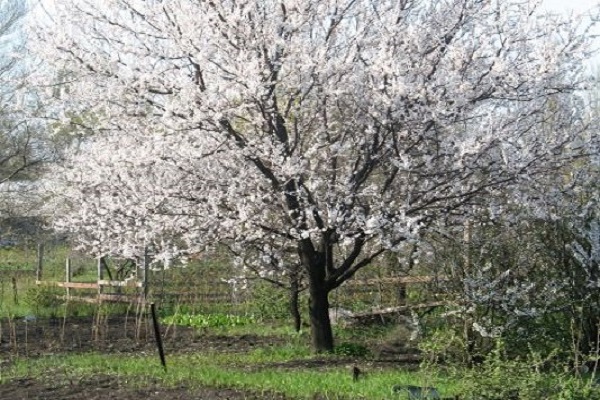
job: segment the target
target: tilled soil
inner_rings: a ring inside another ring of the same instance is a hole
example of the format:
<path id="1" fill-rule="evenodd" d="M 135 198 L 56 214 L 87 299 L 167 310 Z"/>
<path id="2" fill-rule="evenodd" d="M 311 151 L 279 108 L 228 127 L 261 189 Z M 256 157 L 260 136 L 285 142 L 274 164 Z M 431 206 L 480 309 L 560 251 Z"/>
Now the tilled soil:
<path id="1" fill-rule="evenodd" d="M 100 351 L 108 353 L 157 353 L 155 339 L 150 321 L 146 318 L 126 317 L 125 316 L 104 318 L 34 319 L 4 320 L 0 322 L 0 371 L 18 357 L 32 358 L 67 353 L 77 353 L 93 351 Z M 51 400 L 100 399 L 139 400 L 164 399 L 184 400 L 193 399 L 262 399 L 266 398 L 283 399 L 280 395 L 265 396 L 264 392 L 259 395 L 250 392 L 228 389 L 186 387 L 162 388 L 156 385 L 140 389 L 106 376 L 99 376 L 92 379 L 84 379 L 75 381 L 23 379 L 16 380 L 0 385 L 0 400 L 24 399 Z M 182 327 L 163 327 L 163 344 L 167 355 L 182 352 L 218 351 L 223 352 L 242 352 L 255 347 L 265 347 L 281 341 L 281 338 L 244 335 L 235 337 L 203 335 L 194 329 Z"/>
<path id="2" fill-rule="evenodd" d="M 159 400 L 226 399 L 243 399 L 256 400 L 268 398 L 275 399 L 284 399 L 274 395 L 266 398 L 264 394 L 255 394 L 236 390 L 226 389 L 200 388 L 188 388 L 184 386 L 166 389 L 157 386 L 140 389 L 136 389 L 129 386 L 123 386 L 107 377 L 97 377 L 97 378 L 68 383 L 55 384 L 29 379 L 21 379 L 0 385 L 0 399 L 15 400 L 98 400 L 112 399 L 127 400 L 138 400 L 142 399 L 153 400 Z"/>
<path id="3" fill-rule="evenodd" d="M 114 316 L 98 320 L 90 317 L 81 318 L 30 320 L 0 321 L 0 354 L 10 357 L 18 356 L 33 357 L 57 353 L 98 351 L 114 353 L 137 353 L 156 351 L 156 344 L 150 320 L 145 318 Z M 248 350 L 256 346 L 268 346 L 283 341 L 279 338 L 250 335 L 232 336 L 203 335 L 193 328 L 175 326 L 162 327 L 165 352 L 170 353 L 201 351 L 239 352 Z"/>
<path id="4" fill-rule="evenodd" d="M 39 319 L 0 320 L 0 372 L 17 358 L 49 357 L 60 354 L 96 351 L 113 354 L 158 354 L 151 322 L 146 316 L 138 318 L 130 315 L 126 316 Z M 25 399 L 47 400 L 104 399 L 137 400 L 168 399 L 178 400 L 201 399 L 284 399 L 282 395 L 249 392 L 224 388 L 190 387 L 163 388 L 154 383 L 141 388 L 107 375 L 76 380 L 39 378 L 40 380 L 29 378 L 11 381 L 0 385 L 0 400 Z M 162 326 L 163 343 L 168 362 L 169 355 L 178 353 L 225 352 L 246 352 L 254 348 L 262 348 L 280 344 L 285 340 L 280 337 L 250 335 L 228 336 L 209 335 L 188 327 Z M 400 343 L 389 343 L 377 349 L 377 361 L 364 366 L 369 369 L 388 368 L 402 364 L 404 368 L 417 364 L 419 357 L 414 354 L 407 353 Z M 335 366 L 352 366 L 353 359 L 323 359 L 316 358 L 308 360 L 294 360 L 269 366 L 282 369 L 297 368 L 320 369 Z"/>

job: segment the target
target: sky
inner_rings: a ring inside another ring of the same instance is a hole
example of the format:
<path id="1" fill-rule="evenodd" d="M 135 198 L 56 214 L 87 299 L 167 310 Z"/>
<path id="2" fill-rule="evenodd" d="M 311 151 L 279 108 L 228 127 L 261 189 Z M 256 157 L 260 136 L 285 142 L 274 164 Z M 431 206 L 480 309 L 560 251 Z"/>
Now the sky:
<path id="1" fill-rule="evenodd" d="M 554 11 L 567 12 L 572 11 L 579 12 L 584 11 L 598 4 L 600 4 L 600 0 L 543 0 L 543 6 L 548 9 Z"/>
<path id="2" fill-rule="evenodd" d="M 579 11 L 583 11 L 590 8 L 597 4 L 600 4 L 600 0 L 543 0 L 543 6 L 551 10 L 556 11 L 567 11 L 572 10 Z M 55 0 L 34 0 L 31 2 L 35 4 L 35 3 L 39 2 L 45 5 L 50 7 Z"/>
<path id="3" fill-rule="evenodd" d="M 585 12 L 596 6 L 600 7 L 600 0 L 543 0 L 542 6 L 550 11 L 557 12 L 574 13 L 576 14 Z M 596 71 L 600 65 L 600 52 L 589 60 L 589 68 Z M 600 50 L 600 38 L 596 39 L 595 48 Z M 600 26 L 594 30 L 593 33 L 600 36 Z"/>
<path id="4" fill-rule="evenodd" d="M 580 12 L 585 11 L 596 5 L 600 5 L 600 0 L 543 0 L 542 3 L 543 7 L 548 9 L 548 10 L 560 12 L 571 12 L 569 11 Z M 32 4 L 41 3 L 45 7 L 46 7 L 51 11 L 53 3 L 57 0 L 32 0 L 31 2 Z"/>
<path id="5" fill-rule="evenodd" d="M 576 13 L 574 14 L 584 13 L 592 8 L 596 6 L 600 7 L 600 0 L 542 0 L 542 7 L 549 11 L 561 13 Z M 37 4 L 42 6 L 45 11 L 35 10 L 37 11 L 36 16 L 38 12 L 44 14 L 47 12 L 52 12 L 53 6 L 57 0 L 30 0 L 31 4 Z M 600 54 L 591 60 L 591 63 L 595 65 L 600 65 Z M 600 36 L 600 27 L 594 31 Z M 600 49 L 600 39 L 598 39 L 598 44 L 597 48 Z"/>

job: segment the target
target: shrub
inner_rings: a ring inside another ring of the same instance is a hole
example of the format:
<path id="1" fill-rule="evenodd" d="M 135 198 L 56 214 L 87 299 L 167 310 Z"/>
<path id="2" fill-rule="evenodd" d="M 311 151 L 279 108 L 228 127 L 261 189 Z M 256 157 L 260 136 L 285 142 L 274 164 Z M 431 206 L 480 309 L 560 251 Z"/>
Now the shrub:
<path id="1" fill-rule="evenodd" d="M 353 357 L 364 357 L 368 355 L 369 351 L 367 347 L 361 344 L 349 342 L 344 342 L 334 347 L 334 354 L 342 356 Z"/>
<path id="2" fill-rule="evenodd" d="M 289 318 L 291 314 L 289 307 L 289 293 L 285 289 L 277 287 L 272 284 L 262 281 L 253 283 L 251 291 L 251 296 L 247 303 L 250 313 L 257 316 L 260 320 L 279 320 Z"/>
<path id="3" fill-rule="evenodd" d="M 530 354 L 527 359 L 507 359 L 503 342 L 498 340 L 495 348 L 481 364 L 459 373 L 463 384 L 463 397 L 467 399 L 490 400 L 508 400 L 512 399 L 527 400 L 552 399 L 567 400 L 600 400 L 600 386 L 594 384 L 588 380 L 583 380 L 573 374 L 571 369 L 562 368 L 558 365 L 554 365 L 550 369 L 552 355 L 543 359 L 537 354 Z"/>
<path id="4" fill-rule="evenodd" d="M 25 303 L 38 313 L 42 309 L 55 308 L 61 305 L 63 301 L 60 295 L 64 295 L 64 289 L 45 286 L 36 286 L 28 289 L 25 296 Z"/>

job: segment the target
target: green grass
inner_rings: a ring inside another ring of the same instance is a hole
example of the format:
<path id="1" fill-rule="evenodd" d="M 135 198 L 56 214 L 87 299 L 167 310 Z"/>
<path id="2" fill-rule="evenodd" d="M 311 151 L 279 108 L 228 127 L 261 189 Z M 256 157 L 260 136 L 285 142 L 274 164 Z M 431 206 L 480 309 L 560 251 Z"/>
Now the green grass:
<path id="1" fill-rule="evenodd" d="M 151 291 L 188 289 L 191 295 L 176 297 L 159 309 L 164 327 L 176 324 L 189 325 L 211 335 L 251 335 L 277 337 L 273 345 L 243 353 L 219 353 L 208 351 L 195 354 L 167 355 L 167 372 L 163 370 L 156 355 L 89 354 L 67 354 L 31 359 L 18 359 L 0 369 L 0 381 L 29 377 L 52 382 L 70 382 L 92 378 L 97 375 L 109 375 L 121 384 L 143 386 L 148 384 L 172 387 L 182 385 L 236 388 L 260 393 L 277 392 L 292 398 L 359 399 L 405 399 L 407 394 L 393 394 L 390 389 L 395 385 L 435 386 L 444 397 L 472 390 L 481 394 L 481 386 L 497 384 L 497 389 L 506 389 L 507 378 L 513 379 L 513 385 L 521 384 L 527 373 L 554 391 L 560 381 L 563 388 L 571 385 L 582 394 L 581 380 L 575 380 L 569 375 L 545 374 L 538 376 L 527 368 L 520 369 L 502 359 L 483 370 L 448 369 L 432 366 L 419 371 L 397 367 L 379 368 L 372 362 L 375 356 L 367 350 L 387 342 L 409 344 L 406 328 L 391 325 L 347 328 L 338 325 L 333 329 L 337 345 L 335 354 L 315 356 L 310 351 L 310 337 L 307 331 L 296 332 L 281 319 L 272 323 L 267 316 L 288 318 L 286 297 L 266 286 L 260 288 L 259 297 L 234 303 L 222 296 L 211 302 L 202 293 L 213 293 L 215 279 L 226 276 L 226 261 L 220 259 L 218 263 L 170 270 L 162 277 L 158 273 L 151 285 Z M 63 289 L 37 287 L 34 275 L 19 275 L 14 270 L 35 268 L 35 251 L 25 249 L 0 249 L 0 310 L 0 317 L 94 315 L 126 312 L 127 305 L 96 305 L 56 302 L 56 294 L 64 293 Z M 65 260 L 70 253 L 66 247 L 47 251 L 44 267 L 44 280 L 63 281 Z M 95 281 L 94 260 L 79 259 L 72 267 L 81 270 L 74 281 Z M 348 360 L 356 360 L 366 376 L 358 382 L 353 382 Z M 572 397 L 560 399 L 593 399 L 589 396 Z M 351 297 L 348 302 L 357 305 L 360 299 Z M 13 276 L 18 284 L 16 294 L 12 284 Z M 161 287 L 162 281 L 169 283 Z"/>
<path id="2" fill-rule="evenodd" d="M 280 362 L 289 361 L 292 354 L 295 361 L 300 359 L 310 364 L 311 357 L 305 354 L 298 358 L 296 353 L 290 354 L 277 350 L 252 352 L 247 355 L 211 354 L 181 355 L 167 358 L 168 367 L 167 372 L 163 371 L 157 358 L 134 356 L 91 354 L 50 357 L 27 361 L 19 360 L 2 374 L 2 380 L 30 377 L 69 381 L 93 377 L 95 375 L 109 375 L 120 381 L 142 386 L 147 383 L 152 383 L 167 387 L 173 387 L 178 385 L 222 387 L 242 389 L 260 393 L 267 392 L 277 392 L 293 398 L 313 398 L 317 393 L 328 399 L 393 399 L 404 398 L 391 392 L 391 387 L 396 384 L 435 385 L 444 393 L 455 389 L 445 378 L 401 370 L 369 370 L 368 366 L 364 367 L 367 376 L 358 382 L 353 382 L 349 369 L 343 366 L 321 367 L 304 367 L 282 368 Z"/>
<path id="3" fill-rule="evenodd" d="M 494 358 L 495 352 L 487 362 L 475 369 L 455 367 L 443 368 L 433 365 L 417 370 L 397 366 L 382 367 L 374 362 L 370 355 L 343 354 L 315 355 L 310 352 L 309 339 L 305 332 L 298 333 L 276 324 L 236 324 L 225 318 L 214 317 L 216 321 L 224 321 L 228 323 L 201 328 L 204 333 L 235 336 L 243 332 L 257 335 L 268 334 L 280 337 L 269 345 L 240 353 L 209 350 L 191 354 L 167 354 L 167 371 L 162 370 L 157 354 L 66 354 L 30 359 L 17 358 L 14 362 L 0 370 L 0 382 L 22 378 L 33 378 L 58 384 L 92 380 L 98 376 L 108 376 L 121 385 L 140 387 L 151 385 L 167 388 L 176 386 L 195 387 L 233 388 L 259 393 L 279 393 L 294 399 L 406 399 L 406 393 L 391 393 L 394 385 L 435 386 L 442 396 L 473 393 L 480 394 L 486 389 L 491 396 L 516 387 L 524 392 L 530 389 L 530 395 L 522 398 L 529 400 L 543 398 L 538 393 L 561 393 L 560 400 L 598 400 L 597 392 L 582 380 L 567 373 L 535 371 L 531 367 L 530 362 L 510 361 Z M 351 352 L 367 343 L 388 338 L 394 332 L 388 328 L 374 327 L 359 329 L 337 329 L 338 335 L 353 344 L 344 348 Z M 353 381 L 350 367 L 356 363 L 364 373 L 358 382 Z M 571 386 L 573 394 L 565 394 Z"/>
<path id="4" fill-rule="evenodd" d="M 0 317 L 21 317 L 27 315 L 49 315 L 52 311 L 38 305 L 33 302 L 35 296 L 33 292 L 37 289 L 35 272 L 37 263 L 37 251 L 35 247 L 14 246 L 12 247 L 0 248 Z M 63 246 L 59 246 L 48 250 L 45 254 L 44 260 L 43 279 L 56 280 L 60 276 L 64 276 L 66 258 L 71 250 Z"/>
<path id="5" fill-rule="evenodd" d="M 295 332 L 287 326 L 275 324 L 236 324 L 227 319 L 214 317 L 215 321 L 229 322 L 202 329 L 206 333 L 232 335 L 247 334 L 276 336 L 281 339 L 266 347 L 259 347 L 244 353 L 224 353 L 208 350 L 201 353 L 167 355 L 167 372 L 162 369 L 157 355 L 115 355 L 95 353 L 53 356 L 34 359 L 17 359 L 14 364 L 2 371 L 0 381 L 29 377 L 56 382 L 69 383 L 101 375 L 108 376 L 122 384 L 143 386 L 149 384 L 172 388 L 181 385 L 194 388 L 202 386 L 234 388 L 260 393 L 280 393 L 290 398 L 311 399 L 318 395 L 325 399 L 404 399 L 404 395 L 391 393 L 393 385 L 409 385 L 435 386 L 444 394 L 456 393 L 456 386 L 442 376 L 394 368 L 385 369 L 374 367 L 367 357 L 354 357 L 365 375 L 358 383 L 353 381 L 348 358 L 344 355 L 314 355 L 310 350 L 308 333 L 304 332 Z M 353 334 L 347 333 L 344 337 L 358 341 L 361 334 L 377 334 L 376 331 L 359 331 Z"/>
<path id="6" fill-rule="evenodd" d="M 36 266 L 36 253 L 27 249 L 18 247 L 4 247 L 0 249 L 0 270 L 8 271 L 23 270 L 35 270 Z"/>

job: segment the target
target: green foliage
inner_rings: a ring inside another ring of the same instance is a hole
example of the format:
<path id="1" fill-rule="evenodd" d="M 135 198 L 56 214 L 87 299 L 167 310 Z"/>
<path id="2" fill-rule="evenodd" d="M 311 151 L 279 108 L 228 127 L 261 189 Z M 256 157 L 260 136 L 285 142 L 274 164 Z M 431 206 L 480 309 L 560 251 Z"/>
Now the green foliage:
<path id="1" fill-rule="evenodd" d="M 29 270 L 34 271 L 35 253 L 19 246 L 13 246 L 11 247 L 0 247 L 0 271 Z"/>
<path id="2" fill-rule="evenodd" d="M 530 363 L 517 360 L 506 360 L 504 356 L 504 348 L 502 342 L 498 342 L 496 349 L 490 353 L 484 363 L 466 371 L 462 377 L 464 384 L 464 393 L 466 398 L 477 398 L 483 400 L 528 399 L 538 399 L 547 398 L 548 392 L 544 376 L 534 369 Z"/>
<path id="3" fill-rule="evenodd" d="M 350 357 L 364 357 L 369 355 L 370 351 L 365 345 L 357 343 L 349 342 L 343 342 L 334 347 L 334 354 L 336 355 Z"/>
<path id="4" fill-rule="evenodd" d="M 27 289 L 25 296 L 25 302 L 38 314 L 40 309 L 55 308 L 59 306 L 65 301 L 60 298 L 65 294 L 64 289 L 46 286 L 34 286 Z"/>
<path id="5" fill-rule="evenodd" d="M 426 365 L 434 365 L 442 362 L 446 364 L 457 365 L 462 365 L 466 364 L 468 359 L 467 348 L 463 337 L 450 327 L 438 328 L 432 331 L 427 337 L 420 341 L 418 346 L 423 355 L 423 360 Z"/>
<path id="6" fill-rule="evenodd" d="M 559 370 L 556 366 L 550 367 L 553 360 L 554 355 L 543 358 L 533 352 L 525 359 L 510 359 L 506 357 L 505 344 L 501 341 L 496 341 L 496 348 L 487 357 L 483 363 L 465 371 L 461 370 L 457 377 L 463 383 L 462 392 L 465 399 L 494 400 L 516 399 L 523 400 L 555 399 L 568 400 L 600 400 L 600 386 L 596 386 L 577 377 L 568 369 Z"/>
<path id="7" fill-rule="evenodd" d="M 362 329 L 358 334 L 349 328 L 343 336 L 357 339 L 341 343 L 336 354 L 315 356 L 301 341 L 292 340 L 289 332 L 282 334 L 285 340 L 243 352 L 223 352 L 211 350 L 190 354 L 173 354 L 169 356 L 167 373 L 162 369 L 156 357 L 137 354 L 74 354 L 16 360 L 4 369 L 0 380 L 29 377 L 70 382 L 99 375 L 108 375 L 123 385 L 142 385 L 149 384 L 171 387 L 182 385 L 197 386 L 225 387 L 265 394 L 266 399 L 273 393 L 280 393 L 287 398 L 366 399 L 398 400 L 407 398 L 390 390 L 394 386 L 412 385 L 435 387 L 444 398 L 457 394 L 464 400 L 509 400 L 518 394 L 518 400 L 556 399 L 561 400 L 600 400 L 600 389 L 559 366 L 551 368 L 554 354 L 544 358 L 532 353 L 525 359 L 509 359 L 504 343 L 499 342 L 483 363 L 470 369 L 457 366 L 448 369 L 435 365 L 429 365 L 419 371 L 373 367 L 367 362 L 357 364 L 363 372 L 357 383 L 353 381 L 351 371 L 340 357 L 359 357 L 365 355 L 366 346 L 362 340 L 372 340 L 374 336 L 387 334 L 391 331 Z M 262 329 L 261 324 L 249 324 L 247 329 L 255 333 Z M 440 332 L 437 336 L 452 344 L 452 335 L 443 336 Z M 222 333 L 218 326 L 206 329 Z M 214 317 L 225 321 L 229 318 Z M 324 367 L 315 368 L 315 363 Z"/>
<path id="8" fill-rule="evenodd" d="M 255 323 L 256 321 L 252 315 L 242 315 L 244 316 L 227 314 L 176 314 L 176 315 L 162 318 L 162 324 L 188 326 L 196 328 L 223 328 L 241 326 Z"/>
<path id="9" fill-rule="evenodd" d="M 250 298 L 247 302 L 249 312 L 257 316 L 258 319 L 265 320 L 278 320 L 285 319 L 290 317 L 289 300 L 289 292 L 283 288 L 281 288 L 267 282 L 261 281 L 257 281 L 252 285 Z"/>
<path id="10" fill-rule="evenodd" d="M 545 314 L 537 318 L 531 318 L 516 325 L 513 329 L 507 330 L 503 338 L 505 342 L 508 353 L 513 356 L 517 356 L 526 354 L 532 351 L 543 354 L 548 354 L 552 353 L 562 362 L 568 361 L 569 357 L 573 357 L 572 346 L 572 336 L 574 332 L 572 329 L 572 325 L 565 313 Z"/>
<path id="11" fill-rule="evenodd" d="M 584 380 L 571 378 L 569 379 L 563 379 L 560 386 L 560 392 L 557 393 L 556 398 L 558 400 L 596 400 L 600 399 L 600 386 L 598 383 L 594 383 L 588 380 Z"/>
<path id="12" fill-rule="evenodd" d="M 13 379 L 36 376 L 54 381 L 61 380 L 68 382 L 98 375 L 111 375 L 116 382 L 125 385 L 135 385 L 158 384 L 162 387 L 172 387 L 182 385 L 236 388 L 264 394 L 263 398 L 271 398 L 270 393 L 280 393 L 287 398 L 302 399 L 314 398 L 327 399 L 398 399 L 398 395 L 390 391 L 395 384 L 412 384 L 437 387 L 442 394 L 452 393 L 448 381 L 438 377 L 425 376 L 417 372 L 398 370 L 365 370 L 366 376 L 358 382 L 353 382 L 352 375 L 347 366 L 332 365 L 326 368 L 315 368 L 308 353 L 273 351 L 260 353 L 254 352 L 249 354 L 209 353 L 185 355 L 172 355 L 168 360 L 168 372 L 164 372 L 157 359 L 133 355 L 80 354 L 46 357 L 29 360 L 16 360 L 4 373 L 1 379 Z M 282 368 L 282 363 L 290 362 L 290 368 Z"/>

